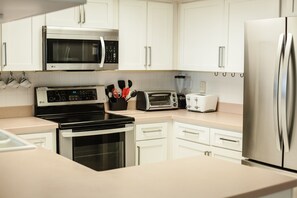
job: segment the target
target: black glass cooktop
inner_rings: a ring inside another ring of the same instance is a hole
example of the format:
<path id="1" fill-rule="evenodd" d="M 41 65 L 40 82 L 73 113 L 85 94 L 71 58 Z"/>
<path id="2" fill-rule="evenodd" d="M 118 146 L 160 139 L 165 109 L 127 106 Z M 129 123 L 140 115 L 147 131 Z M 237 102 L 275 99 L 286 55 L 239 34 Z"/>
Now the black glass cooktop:
<path id="1" fill-rule="evenodd" d="M 54 115 L 44 116 L 41 118 L 48 120 L 58 123 L 60 129 L 74 128 L 77 127 L 94 126 L 105 125 L 122 124 L 126 124 L 134 122 L 135 119 L 131 117 L 125 116 L 106 113 L 78 113 L 80 114 L 64 115 Z"/>

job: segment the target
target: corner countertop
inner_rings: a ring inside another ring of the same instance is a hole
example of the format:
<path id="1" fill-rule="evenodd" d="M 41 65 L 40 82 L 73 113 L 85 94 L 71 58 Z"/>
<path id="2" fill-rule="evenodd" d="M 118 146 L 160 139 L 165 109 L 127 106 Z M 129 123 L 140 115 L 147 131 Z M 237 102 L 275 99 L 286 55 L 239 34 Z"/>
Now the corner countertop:
<path id="1" fill-rule="evenodd" d="M 34 117 L 21 117 L 19 118 L 10 118 L 0 119 L 0 128 L 8 131 L 17 135 L 29 133 L 34 133 L 47 132 L 55 130 L 58 126 L 58 124 L 53 122 L 38 118 Z"/>
<path id="2" fill-rule="evenodd" d="M 125 168 L 101 172 L 96 172 L 81 165 L 56 154 L 41 148 L 32 150 L 28 150 L 0 153 L 0 197 L 19 198 L 38 198 L 42 197 L 51 198 L 64 198 L 68 197 L 77 198 L 85 197 L 92 198 L 153 198 L 178 198 L 185 197 L 189 198 L 206 197 L 257 197 L 266 195 L 293 188 L 297 185 L 297 179 L 283 175 L 267 170 L 235 164 L 217 159 L 208 157 L 198 157 L 167 161 L 165 162 Z"/>
<path id="3" fill-rule="evenodd" d="M 174 121 L 203 126 L 214 128 L 229 130 L 237 132 L 242 132 L 242 128 L 243 116 L 239 114 L 220 112 L 202 113 L 194 112 L 190 112 L 186 110 L 181 109 L 177 110 L 157 111 L 148 111 L 148 112 L 136 110 L 114 111 L 106 111 L 109 113 L 124 115 L 130 116 L 135 118 L 135 123 L 138 124 L 156 122 Z"/>

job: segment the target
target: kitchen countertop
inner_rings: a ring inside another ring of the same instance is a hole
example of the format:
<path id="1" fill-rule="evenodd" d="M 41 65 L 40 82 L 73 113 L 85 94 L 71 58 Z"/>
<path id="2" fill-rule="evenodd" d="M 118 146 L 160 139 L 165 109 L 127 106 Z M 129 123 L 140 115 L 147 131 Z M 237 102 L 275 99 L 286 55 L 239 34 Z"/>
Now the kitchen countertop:
<path id="1" fill-rule="evenodd" d="M 297 179 L 278 174 L 267 170 L 235 164 L 217 159 L 208 157 L 196 157 L 151 164 L 135 167 L 131 167 L 101 172 L 94 171 L 56 154 L 41 148 L 33 150 L 28 150 L 0 153 L 0 174 L 2 179 L 0 181 L 0 197 L 7 198 L 38 198 L 42 197 L 47 198 L 64 198 L 68 197 L 77 198 L 85 197 L 92 198 L 129 198 L 178 198 L 185 197 L 189 198 L 206 197 L 257 197 L 289 189 L 297 186 Z"/>
<path id="2" fill-rule="evenodd" d="M 0 119 L 0 128 L 8 131 L 18 135 L 20 134 L 33 133 L 47 132 L 55 130 L 58 126 L 58 124 L 53 122 L 38 118 L 34 117 L 22 117 L 20 118 L 10 118 Z"/>
<path id="3" fill-rule="evenodd" d="M 156 111 L 150 111 L 148 112 L 136 110 L 116 111 L 108 111 L 106 112 L 117 114 L 130 116 L 135 118 L 135 123 L 138 124 L 144 123 L 161 122 L 171 121 L 172 120 L 185 123 L 192 124 L 214 128 L 229 130 L 237 132 L 242 132 L 242 128 L 243 116 L 239 114 L 220 112 L 202 113 L 194 112 L 190 112 L 186 110 L 178 109 L 180 110 Z"/>

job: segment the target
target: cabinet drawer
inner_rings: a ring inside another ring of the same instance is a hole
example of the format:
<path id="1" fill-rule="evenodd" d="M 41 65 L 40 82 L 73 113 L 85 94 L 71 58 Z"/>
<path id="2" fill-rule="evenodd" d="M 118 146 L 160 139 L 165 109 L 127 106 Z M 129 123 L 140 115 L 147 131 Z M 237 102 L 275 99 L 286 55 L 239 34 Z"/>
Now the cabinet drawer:
<path id="1" fill-rule="evenodd" d="M 239 164 L 241 164 L 242 154 L 240 151 L 236 151 L 225 149 L 220 148 L 212 147 L 211 154 L 211 156 L 216 158 L 232 162 Z"/>
<path id="2" fill-rule="evenodd" d="M 190 141 L 204 144 L 209 145 L 210 142 L 209 137 L 209 128 L 192 125 L 188 124 L 176 123 L 175 126 L 176 137 L 180 139 L 186 140 Z"/>
<path id="3" fill-rule="evenodd" d="M 163 138 L 167 137 L 167 123 L 155 123 L 153 124 L 144 124 L 136 125 L 136 141 L 141 140 L 156 139 Z"/>
<path id="4" fill-rule="evenodd" d="M 223 148 L 231 149 L 232 150 L 241 151 L 242 149 L 242 134 L 240 133 L 227 131 L 223 130 L 215 129 L 211 129 L 211 135 L 210 142 L 211 140 L 211 145 Z"/>

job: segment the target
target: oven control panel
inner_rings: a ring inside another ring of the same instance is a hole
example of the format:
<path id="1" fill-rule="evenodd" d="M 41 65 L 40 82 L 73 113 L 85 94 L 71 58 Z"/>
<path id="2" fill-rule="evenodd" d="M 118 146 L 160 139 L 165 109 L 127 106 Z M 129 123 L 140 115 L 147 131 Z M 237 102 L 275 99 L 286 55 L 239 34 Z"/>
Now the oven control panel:
<path id="1" fill-rule="evenodd" d="M 67 87 L 63 88 L 61 87 L 57 88 L 53 88 L 43 87 L 36 88 L 36 93 L 37 105 L 40 106 L 52 106 L 70 104 L 81 104 L 98 103 L 102 103 L 106 102 L 105 91 L 104 86 L 94 86 L 92 87 Z"/>
<path id="2" fill-rule="evenodd" d="M 96 89 L 84 89 L 82 90 L 78 89 L 74 89 L 72 90 L 53 90 L 47 91 L 47 96 L 48 102 L 58 102 L 77 101 L 84 101 L 93 100 L 97 100 L 97 94 Z"/>

